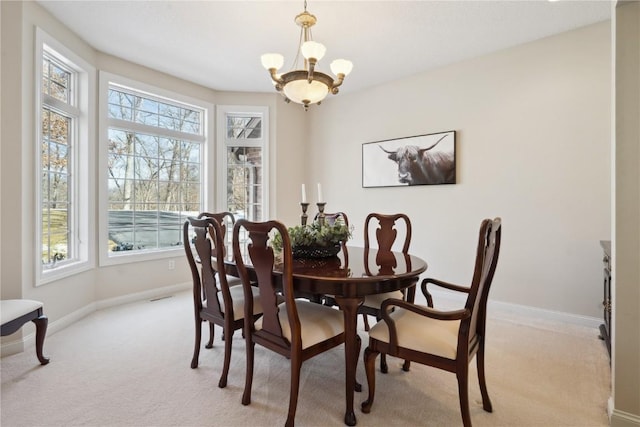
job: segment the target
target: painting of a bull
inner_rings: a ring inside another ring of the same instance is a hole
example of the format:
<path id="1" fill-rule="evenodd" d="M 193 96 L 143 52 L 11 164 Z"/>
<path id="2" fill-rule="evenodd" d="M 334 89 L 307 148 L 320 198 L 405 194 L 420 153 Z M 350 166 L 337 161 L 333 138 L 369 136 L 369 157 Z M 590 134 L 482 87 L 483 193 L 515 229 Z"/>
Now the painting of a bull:
<path id="1" fill-rule="evenodd" d="M 363 187 L 414 185 L 451 184 L 456 183 L 455 140 L 455 131 L 443 133 L 417 136 L 413 137 L 363 144 Z M 381 158 L 387 163 L 382 163 Z M 376 150 L 377 146 L 381 150 Z"/>

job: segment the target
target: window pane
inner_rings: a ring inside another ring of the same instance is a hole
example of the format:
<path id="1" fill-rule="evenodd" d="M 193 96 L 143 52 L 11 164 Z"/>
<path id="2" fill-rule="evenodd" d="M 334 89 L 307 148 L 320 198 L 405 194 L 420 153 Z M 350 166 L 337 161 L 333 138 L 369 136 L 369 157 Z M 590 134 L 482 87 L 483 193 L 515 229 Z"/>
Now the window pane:
<path id="1" fill-rule="evenodd" d="M 153 135 L 140 133 L 132 129 L 109 128 L 109 174 L 108 178 L 109 198 L 109 251 L 136 251 L 169 247 L 180 244 L 182 225 L 189 212 L 197 213 L 202 210 L 201 201 L 201 157 L 202 143 L 177 139 L 164 130 L 178 131 L 200 134 L 204 111 L 186 107 L 179 103 L 161 102 L 144 94 L 132 95 L 111 87 L 109 91 L 110 117 L 149 125 L 157 128 Z M 120 112 L 132 110 L 131 119 Z"/>
<path id="2" fill-rule="evenodd" d="M 254 139 L 262 137 L 262 117 L 258 116 L 230 116 L 227 117 L 227 138 L 232 139 Z"/>
<path id="3" fill-rule="evenodd" d="M 40 164 L 42 169 L 40 187 L 40 203 L 42 207 L 41 228 L 42 263 L 44 268 L 54 268 L 58 262 L 72 258 L 74 254 L 69 244 L 71 197 L 71 186 L 69 181 L 70 155 L 70 135 L 71 119 L 44 106 L 41 110 L 42 114 Z M 67 83 L 69 78 L 57 68 L 55 78 Z"/>
<path id="4" fill-rule="evenodd" d="M 227 148 L 227 184 L 228 206 L 230 211 L 243 217 L 253 221 L 262 221 L 262 200 L 263 196 L 262 181 L 262 169 L 260 166 L 262 149 L 253 147 Z"/>
<path id="5" fill-rule="evenodd" d="M 66 103 L 70 103 L 69 95 L 69 91 L 71 80 L 71 72 L 58 65 L 49 57 L 46 54 L 43 60 L 42 92 Z"/>

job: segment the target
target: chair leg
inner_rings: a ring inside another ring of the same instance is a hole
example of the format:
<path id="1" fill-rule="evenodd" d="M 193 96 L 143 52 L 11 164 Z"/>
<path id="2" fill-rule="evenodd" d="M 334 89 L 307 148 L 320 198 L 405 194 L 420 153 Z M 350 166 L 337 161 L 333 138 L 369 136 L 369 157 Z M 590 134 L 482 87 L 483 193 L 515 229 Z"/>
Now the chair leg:
<path id="1" fill-rule="evenodd" d="M 370 327 L 368 321 L 368 315 L 363 313 L 362 315 L 364 323 L 365 331 L 369 331 Z"/>
<path id="2" fill-rule="evenodd" d="M 479 349 L 478 353 L 476 355 L 478 376 L 481 393 L 482 397 L 483 405 L 483 409 L 488 412 L 492 412 L 492 405 L 488 393 L 486 385 L 485 377 L 484 360 L 484 342 L 482 342 Z"/>
<path id="3" fill-rule="evenodd" d="M 254 350 L 255 344 L 252 340 L 251 334 L 247 334 L 246 343 L 246 370 L 245 387 L 242 399 L 242 405 L 249 405 L 251 402 L 251 393 L 253 373 L 254 361 Z"/>
<path id="4" fill-rule="evenodd" d="M 403 371 L 408 372 L 410 371 L 410 365 L 411 361 L 406 359 L 403 365 Z"/>
<path id="5" fill-rule="evenodd" d="M 381 354 L 380 365 L 380 371 L 385 374 L 388 373 L 388 367 L 386 359 L 386 354 L 384 353 Z"/>
<path id="6" fill-rule="evenodd" d="M 228 339 L 225 342 L 225 350 L 224 359 L 223 370 L 218 386 L 220 388 L 225 388 L 227 384 L 227 380 L 230 364 L 231 355 L 232 349 L 232 339 L 234 332 L 232 329 L 228 335 Z"/>
<path id="7" fill-rule="evenodd" d="M 472 426 L 471 422 L 469 405 L 468 390 L 468 369 L 464 369 L 463 371 L 456 374 L 458 383 L 459 395 L 460 406 L 463 423 L 463 427 L 470 427 Z"/>
<path id="8" fill-rule="evenodd" d="M 364 352 L 364 365 L 367 379 L 368 389 L 368 399 L 361 404 L 361 409 L 363 413 L 369 413 L 374 400 L 375 390 L 375 360 L 379 353 L 379 352 L 371 350 L 370 347 L 367 347 Z"/>
<path id="9" fill-rule="evenodd" d="M 209 326 L 209 340 L 205 347 L 205 348 L 209 349 L 213 348 L 214 334 L 214 325 L 212 322 L 208 322 Z"/>
<path id="10" fill-rule="evenodd" d="M 195 324 L 195 340 L 194 351 L 191 363 L 191 368 L 193 369 L 197 368 L 199 360 L 199 356 L 201 341 L 202 324 L 202 320 L 197 316 Z"/>
<path id="11" fill-rule="evenodd" d="M 288 415 L 285 425 L 285 427 L 293 427 L 294 425 L 296 411 L 299 391 L 300 374 L 302 362 L 301 359 L 301 355 L 294 351 L 291 358 L 291 372 L 290 395 L 290 400 L 289 404 Z"/>
<path id="12" fill-rule="evenodd" d="M 36 354 L 39 361 L 41 365 L 45 365 L 49 363 L 49 359 L 43 355 L 43 346 L 47 328 L 48 322 L 48 317 L 42 315 L 33 321 L 36 327 Z"/>
<path id="13" fill-rule="evenodd" d="M 359 335 L 356 335 L 357 350 L 356 353 L 356 361 L 354 366 L 357 366 L 357 361 L 359 357 L 361 348 L 361 339 Z M 357 381 L 357 379 L 356 378 L 355 387 L 355 391 L 357 392 L 361 392 L 362 390 L 362 384 Z"/>

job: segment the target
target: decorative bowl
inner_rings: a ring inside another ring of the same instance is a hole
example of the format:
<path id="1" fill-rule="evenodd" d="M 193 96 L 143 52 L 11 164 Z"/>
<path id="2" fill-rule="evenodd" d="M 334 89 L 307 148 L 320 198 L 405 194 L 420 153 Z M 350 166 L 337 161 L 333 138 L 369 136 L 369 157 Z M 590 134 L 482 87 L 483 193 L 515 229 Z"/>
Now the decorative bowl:
<path id="1" fill-rule="evenodd" d="M 292 247 L 292 253 L 294 258 L 327 258 L 336 256 L 341 249 L 340 244 L 335 244 L 337 245 L 323 247 L 321 246 L 296 246 Z"/>

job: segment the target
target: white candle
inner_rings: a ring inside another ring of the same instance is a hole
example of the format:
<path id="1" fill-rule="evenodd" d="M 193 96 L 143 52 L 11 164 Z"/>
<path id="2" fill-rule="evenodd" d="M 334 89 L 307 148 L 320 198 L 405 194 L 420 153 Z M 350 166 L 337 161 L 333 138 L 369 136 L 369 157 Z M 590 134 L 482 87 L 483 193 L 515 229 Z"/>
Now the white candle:
<path id="1" fill-rule="evenodd" d="M 322 188 L 320 183 L 317 184 L 318 199 L 318 203 L 320 203 L 324 202 L 323 196 L 322 193 Z"/>
<path id="2" fill-rule="evenodd" d="M 306 192 L 305 184 L 303 184 L 301 185 L 302 203 L 307 203 Z"/>

